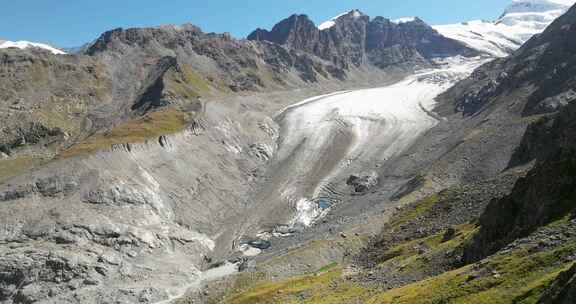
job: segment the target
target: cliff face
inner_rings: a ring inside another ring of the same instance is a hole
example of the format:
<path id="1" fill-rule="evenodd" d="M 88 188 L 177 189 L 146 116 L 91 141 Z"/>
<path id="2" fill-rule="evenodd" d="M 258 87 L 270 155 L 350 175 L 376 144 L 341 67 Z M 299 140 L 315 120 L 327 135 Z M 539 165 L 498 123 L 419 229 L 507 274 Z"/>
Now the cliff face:
<path id="1" fill-rule="evenodd" d="M 248 40 L 259 41 L 269 41 L 314 54 L 341 67 L 346 68 L 368 64 L 383 68 L 395 65 L 424 65 L 429 64 L 428 60 L 437 57 L 446 57 L 458 55 L 473 56 L 479 53 L 454 40 L 443 37 L 431 27 L 418 18 L 407 22 L 396 23 L 382 17 L 377 17 L 371 20 L 369 16 L 355 10 L 334 19 L 332 26 L 321 30 L 305 15 L 293 15 L 274 26 L 270 31 L 259 29 L 248 36 Z"/>

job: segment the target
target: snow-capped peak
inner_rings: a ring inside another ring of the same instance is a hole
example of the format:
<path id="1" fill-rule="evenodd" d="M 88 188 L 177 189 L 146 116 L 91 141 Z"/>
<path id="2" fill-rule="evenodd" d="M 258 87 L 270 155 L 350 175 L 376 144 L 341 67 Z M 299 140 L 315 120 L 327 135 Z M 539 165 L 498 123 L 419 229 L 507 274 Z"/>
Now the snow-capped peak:
<path id="1" fill-rule="evenodd" d="M 67 54 L 63 51 L 55 48 L 49 45 L 45 44 L 26 41 L 10 41 L 0 40 L 0 49 L 11 48 L 25 49 L 30 48 L 36 48 L 43 49 L 49 51 L 54 54 L 59 55 Z"/>
<path id="2" fill-rule="evenodd" d="M 513 0 L 511 4 L 506 8 L 504 14 L 519 13 L 529 13 L 546 12 L 556 10 L 565 10 L 567 6 L 569 6 L 575 2 L 573 1 L 563 1 L 541 0 Z"/>
<path id="3" fill-rule="evenodd" d="M 576 0 L 513 0 L 498 20 L 494 21 L 490 21 L 476 20 L 457 24 L 434 26 L 436 30 L 446 37 L 461 41 L 471 47 L 485 53 L 495 56 L 501 57 L 506 56 L 519 47 L 534 35 L 540 33 L 557 18 L 566 12 Z"/>
<path id="4" fill-rule="evenodd" d="M 337 20 L 341 18 L 346 16 L 350 16 L 353 18 L 359 18 L 363 16 L 364 16 L 364 14 L 358 10 L 356 9 L 338 15 L 320 24 L 318 27 L 319 30 L 325 30 L 330 28 L 336 25 Z"/>
<path id="5" fill-rule="evenodd" d="M 391 21 L 398 24 L 405 23 L 413 22 L 417 20 L 417 17 L 401 17 L 403 18 L 399 18 Z"/>

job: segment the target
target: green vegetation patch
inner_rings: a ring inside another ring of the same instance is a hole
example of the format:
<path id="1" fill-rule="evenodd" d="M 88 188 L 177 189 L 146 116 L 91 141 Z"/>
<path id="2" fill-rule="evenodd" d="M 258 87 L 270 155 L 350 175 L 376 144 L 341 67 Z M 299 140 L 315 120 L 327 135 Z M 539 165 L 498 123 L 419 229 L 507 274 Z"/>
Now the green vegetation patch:
<path id="1" fill-rule="evenodd" d="M 359 285 L 353 283 L 342 278 L 342 268 L 337 266 L 327 271 L 310 275 L 293 278 L 276 282 L 266 282 L 258 284 L 244 293 L 233 296 L 223 303 L 233 304 L 278 303 L 316 303 L 320 304 L 353 303 L 364 303 L 363 301 L 367 300 L 371 293 Z"/>
<path id="2" fill-rule="evenodd" d="M 143 117 L 137 119 L 131 120 L 119 125 L 107 132 L 94 135 L 64 151 L 60 155 L 61 158 L 65 158 L 88 154 L 104 149 L 109 148 L 115 144 L 136 143 L 141 142 L 164 135 L 176 133 L 184 130 L 187 123 L 187 114 L 184 113 L 174 108 L 167 108 L 162 110 L 150 113 Z"/>
<path id="3" fill-rule="evenodd" d="M 18 156 L 20 157 L 11 158 L 0 160 L 0 183 L 1 183 L 11 178 L 19 175 L 26 172 L 35 167 L 43 164 L 47 162 L 47 160 L 43 158 L 30 156 Z"/>
<path id="4" fill-rule="evenodd" d="M 426 259 L 424 256 L 440 252 L 447 252 L 455 249 L 469 240 L 477 230 L 477 226 L 470 224 L 465 224 L 454 227 L 454 236 L 449 239 L 445 239 L 445 231 L 425 238 L 412 240 L 401 244 L 387 250 L 382 257 L 382 259 L 379 263 L 381 267 L 387 266 L 394 264 L 407 265 L 407 269 L 425 267 Z"/>
<path id="5" fill-rule="evenodd" d="M 424 214 L 439 202 L 440 202 L 444 195 L 442 192 L 440 193 L 434 194 L 426 198 L 408 206 L 398 214 L 394 216 L 394 219 L 388 224 L 392 228 L 397 228 L 401 226 L 410 222 L 420 216 Z"/>
<path id="6" fill-rule="evenodd" d="M 569 268 L 572 264 L 565 262 L 566 258 L 576 251 L 576 243 L 571 243 L 554 250 L 538 252 L 528 249 L 521 249 L 507 254 L 497 255 L 484 262 L 464 267 L 427 280 L 389 291 L 375 297 L 366 303 L 413 304 L 455 303 L 470 304 L 483 304 L 536 303 L 541 293 L 557 276 L 561 272 Z"/>
<path id="7" fill-rule="evenodd" d="M 182 65 L 178 71 L 171 70 L 166 75 L 165 79 L 166 90 L 169 96 L 174 98 L 193 99 L 200 98 L 198 97 L 211 95 L 214 91 L 225 91 L 219 83 L 213 83 L 203 77 L 199 74 L 189 65 Z"/>

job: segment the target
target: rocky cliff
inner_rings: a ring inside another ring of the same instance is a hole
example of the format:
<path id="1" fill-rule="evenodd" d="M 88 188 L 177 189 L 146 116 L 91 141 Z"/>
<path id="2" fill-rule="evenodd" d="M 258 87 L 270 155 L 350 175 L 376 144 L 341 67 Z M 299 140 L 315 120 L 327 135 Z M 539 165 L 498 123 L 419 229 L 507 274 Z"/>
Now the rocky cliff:
<path id="1" fill-rule="evenodd" d="M 343 68 L 357 67 L 366 64 L 374 65 L 381 68 L 397 65 L 408 67 L 426 66 L 431 64 L 430 59 L 441 57 L 449 57 L 458 55 L 467 56 L 477 56 L 478 52 L 469 48 L 457 41 L 441 36 L 438 32 L 418 18 L 407 22 L 396 23 L 382 17 L 377 17 L 373 19 L 357 10 L 353 10 L 334 19 L 333 25 L 324 29 L 320 29 L 305 15 L 293 15 L 274 26 L 270 31 L 259 29 L 248 36 L 248 40 L 259 41 L 269 41 L 314 54 Z"/>

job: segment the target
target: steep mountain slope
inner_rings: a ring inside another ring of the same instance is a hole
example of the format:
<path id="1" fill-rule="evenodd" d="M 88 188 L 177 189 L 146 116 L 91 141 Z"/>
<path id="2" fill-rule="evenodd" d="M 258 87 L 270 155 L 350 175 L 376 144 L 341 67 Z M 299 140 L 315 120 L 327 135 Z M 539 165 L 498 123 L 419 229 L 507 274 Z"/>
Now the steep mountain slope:
<path id="1" fill-rule="evenodd" d="M 470 47 L 482 52 L 501 57 L 506 56 L 518 48 L 534 35 L 540 33 L 553 21 L 567 11 L 570 6 L 575 2 L 570 0 L 562 2 L 550 0 L 515 0 L 496 21 L 475 20 L 458 24 L 433 26 L 435 29 L 443 35 L 450 38 L 461 41 Z"/>
<path id="2" fill-rule="evenodd" d="M 523 111 L 524 115 L 559 113 L 550 117 L 546 115 L 530 127 L 512 161 L 512 165 L 522 164 L 535 158 L 540 161 L 532 174 L 519 184 L 509 197 L 490 206 L 486 215 L 479 221 L 483 228 L 475 241 L 475 246 L 469 249 L 467 256 L 472 259 L 485 255 L 499 249 L 506 243 L 515 238 L 522 237 L 539 227 L 563 217 L 574 209 L 572 190 L 574 186 L 573 176 L 574 124 L 574 87 L 576 80 L 574 75 L 576 46 L 571 39 L 575 33 L 576 9 L 572 9 L 553 24 L 542 35 L 531 40 L 516 54 L 508 59 L 500 65 L 509 77 L 502 80 L 501 84 L 495 86 L 495 91 L 502 91 L 501 86 L 513 88 L 530 85 L 538 88 L 531 94 L 526 96 L 527 101 Z M 487 106 L 478 104 L 474 108 Z M 498 217 L 490 216 L 497 213 Z"/>

